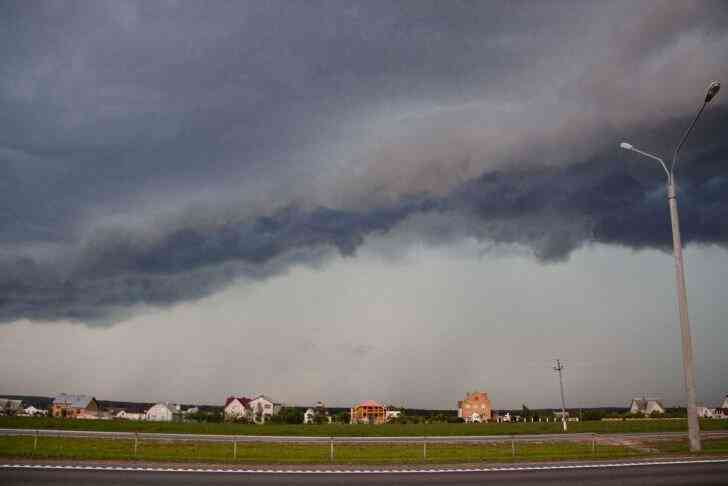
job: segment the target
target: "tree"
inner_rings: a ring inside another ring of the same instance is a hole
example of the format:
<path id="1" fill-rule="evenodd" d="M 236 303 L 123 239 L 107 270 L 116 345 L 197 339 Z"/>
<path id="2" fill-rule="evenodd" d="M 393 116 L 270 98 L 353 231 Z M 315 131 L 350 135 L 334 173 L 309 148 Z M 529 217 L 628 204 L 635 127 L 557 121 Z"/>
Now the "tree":
<path id="1" fill-rule="evenodd" d="M 302 410 L 292 407 L 283 407 L 279 412 L 279 413 L 269 418 L 271 423 L 288 424 L 299 424 L 303 422 L 304 414 Z"/>
<path id="2" fill-rule="evenodd" d="M 345 423 L 345 424 L 350 422 L 350 412 L 346 411 L 342 411 L 337 413 L 334 415 L 334 421 L 338 423 Z"/>
<path id="3" fill-rule="evenodd" d="M 522 415 L 524 419 L 524 421 L 531 416 L 531 412 L 529 408 L 525 405 L 527 404 L 522 404 Z"/>

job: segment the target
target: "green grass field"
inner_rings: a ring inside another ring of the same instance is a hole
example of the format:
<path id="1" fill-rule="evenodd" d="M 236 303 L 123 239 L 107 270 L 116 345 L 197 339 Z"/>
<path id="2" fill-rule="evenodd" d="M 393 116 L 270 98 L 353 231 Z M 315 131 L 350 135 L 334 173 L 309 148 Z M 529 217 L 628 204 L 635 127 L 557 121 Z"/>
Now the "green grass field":
<path id="1" fill-rule="evenodd" d="M 263 464 L 319 464 L 331 462 L 329 445 L 317 445 L 253 443 L 238 444 L 234 448 L 233 443 L 140 441 L 135 452 L 133 439 L 91 439 L 40 437 L 34 449 L 34 437 L 0 437 L 0 457 L 17 458 L 93 460 L 127 460 L 177 462 Z M 428 444 L 426 461 L 421 444 L 385 444 L 367 445 L 336 444 L 334 450 L 334 462 L 338 464 L 362 464 L 459 463 L 593 459 L 636 457 L 646 454 L 626 447 L 599 445 L 593 451 L 590 443 L 554 442 L 516 444 L 515 455 L 510 443 L 498 444 Z"/>
<path id="2" fill-rule="evenodd" d="M 420 436 L 503 435 L 557 433 L 561 432 L 561 424 L 553 422 L 472 424 L 456 423 L 361 425 L 338 424 L 310 425 L 297 424 L 293 425 L 277 424 L 256 425 L 227 423 L 205 423 L 151 422 L 116 420 L 78 420 L 37 417 L 0 417 L 0 428 L 54 429 L 133 432 L 244 435 L 332 436 L 336 437 L 367 436 Z M 683 419 L 671 420 L 599 421 L 588 421 L 569 424 L 569 432 L 615 433 L 687 431 L 687 421 Z M 705 420 L 701 422 L 701 430 L 728 430 L 728 420 Z"/>
<path id="3" fill-rule="evenodd" d="M 663 453 L 670 454 L 684 454 L 689 453 L 689 445 L 687 439 L 683 440 L 671 441 L 657 441 L 646 443 L 644 444 L 658 450 Z M 711 439 L 702 441 L 703 454 L 728 454 L 728 439 Z"/>

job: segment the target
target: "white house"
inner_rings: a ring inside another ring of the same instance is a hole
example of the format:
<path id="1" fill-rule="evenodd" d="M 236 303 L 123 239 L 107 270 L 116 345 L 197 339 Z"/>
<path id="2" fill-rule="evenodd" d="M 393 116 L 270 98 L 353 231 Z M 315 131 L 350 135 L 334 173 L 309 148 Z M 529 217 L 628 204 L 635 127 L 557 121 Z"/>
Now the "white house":
<path id="1" fill-rule="evenodd" d="M 250 401 L 249 405 L 253 415 L 253 420 L 257 423 L 264 423 L 268 418 L 277 414 L 282 406 L 278 403 L 273 402 L 272 400 L 264 395 L 258 395 L 257 397 Z"/>
<path id="2" fill-rule="evenodd" d="M 726 395 L 722 403 L 719 408 L 728 410 L 728 395 Z"/>
<path id="3" fill-rule="evenodd" d="M 716 409 L 712 409 L 701 405 L 696 407 L 697 415 L 700 418 L 715 418 L 716 413 Z"/>
<path id="4" fill-rule="evenodd" d="M 23 409 L 23 414 L 29 416 L 36 416 L 47 415 L 48 411 L 44 409 L 39 409 L 31 405 Z"/>
<path id="5" fill-rule="evenodd" d="M 315 413 L 314 409 L 310 408 L 309 408 L 305 411 L 304 416 L 303 424 L 310 424 L 314 423 L 316 413 Z"/>
<path id="6" fill-rule="evenodd" d="M 226 420 L 252 419 L 252 410 L 250 407 L 251 400 L 245 397 L 237 397 L 231 396 L 226 399 L 224 410 L 224 415 Z"/>
<path id="7" fill-rule="evenodd" d="M 140 413 L 128 412 L 124 410 L 121 410 L 113 417 L 117 419 L 134 420 L 145 420 L 145 413 Z"/>
<path id="8" fill-rule="evenodd" d="M 168 403 L 158 403 L 148 409 L 144 415 L 144 420 L 153 421 L 172 421 L 174 417 L 174 413 L 178 411 L 178 406 L 172 405 Z"/>
<path id="9" fill-rule="evenodd" d="M 638 414 L 649 415 L 655 412 L 661 414 L 665 414 L 665 409 L 660 400 L 649 399 L 643 398 L 633 398 L 630 407 L 630 414 Z"/>
<path id="10" fill-rule="evenodd" d="M 385 421 L 389 421 L 393 419 L 400 418 L 402 413 L 402 411 L 398 410 L 386 410 L 385 413 Z"/>
<path id="11" fill-rule="evenodd" d="M 500 422 L 510 422 L 512 421 L 512 417 L 510 413 L 511 412 L 508 412 L 498 418 L 497 420 Z"/>

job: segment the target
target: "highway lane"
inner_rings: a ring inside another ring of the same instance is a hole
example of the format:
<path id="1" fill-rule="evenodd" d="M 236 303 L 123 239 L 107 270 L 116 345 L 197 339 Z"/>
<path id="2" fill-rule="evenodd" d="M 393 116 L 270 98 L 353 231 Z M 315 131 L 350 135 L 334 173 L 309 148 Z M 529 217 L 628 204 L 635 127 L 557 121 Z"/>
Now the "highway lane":
<path id="1" fill-rule="evenodd" d="M 728 462 L 719 463 L 697 464 L 646 465 L 612 468 L 604 467 L 595 468 L 454 473 L 344 474 L 263 474 L 102 471 L 57 470 L 29 470 L 7 469 L 0 470 L 0 483 L 4 486 L 40 486 L 69 484 L 86 486 L 102 484 L 106 486 L 142 486 L 146 485 L 203 486 L 244 485 L 261 486 L 294 485 L 299 486 L 328 485 L 344 485 L 348 486 L 397 484 L 402 486 L 481 485 L 485 484 L 540 485 L 576 484 L 589 486 L 638 485 L 728 485 Z"/>

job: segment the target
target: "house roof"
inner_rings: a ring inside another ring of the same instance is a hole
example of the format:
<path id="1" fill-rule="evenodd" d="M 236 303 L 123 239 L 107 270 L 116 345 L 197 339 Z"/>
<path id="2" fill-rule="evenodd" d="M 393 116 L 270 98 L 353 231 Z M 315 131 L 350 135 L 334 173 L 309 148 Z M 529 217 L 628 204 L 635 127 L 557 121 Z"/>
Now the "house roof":
<path id="1" fill-rule="evenodd" d="M 645 410 L 651 405 L 657 405 L 664 409 L 664 405 L 663 405 L 661 400 L 657 399 L 633 398 L 631 404 L 636 404 L 639 410 Z"/>
<path id="2" fill-rule="evenodd" d="M 231 396 L 226 399 L 225 404 L 224 406 L 227 407 L 232 401 L 237 400 L 245 407 L 247 407 L 251 401 L 252 400 L 246 397 L 239 397 Z"/>
<path id="3" fill-rule="evenodd" d="M 14 410 L 20 409 L 21 407 L 22 401 L 20 400 L 14 399 L 0 398 L 0 408 Z"/>
<path id="4" fill-rule="evenodd" d="M 96 400 L 91 396 L 82 394 L 78 395 L 61 393 L 55 397 L 53 401 L 53 405 L 63 405 L 74 408 L 85 408 L 89 405 L 92 400 Z"/>
<path id="5" fill-rule="evenodd" d="M 150 411 L 155 408 L 160 408 L 162 407 L 167 409 L 170 413 L 174 414 L 175 412 L 175 406 L 169 403 L 157 403 L 148 409 L 146 413 Z"/>
<path id="6" fill-rule="evenodd" d="M 384 406 L 375 401 L 371 400 L 365 400 L 365 401 L 357 405 L 357 406 L 370 407 L 382 407 Z"/>
<path id="7" fill-rule="evenodd" d="M 256 395 L 254 399 L 250 400 L 251 401 L 257 400 L 262 398 L 263 399 L 269 401 L 270 403 L 277 404 L 276 402 L 275 402 L 269 397 L 263 394 L 258 394 L 260 395 Z"/>

